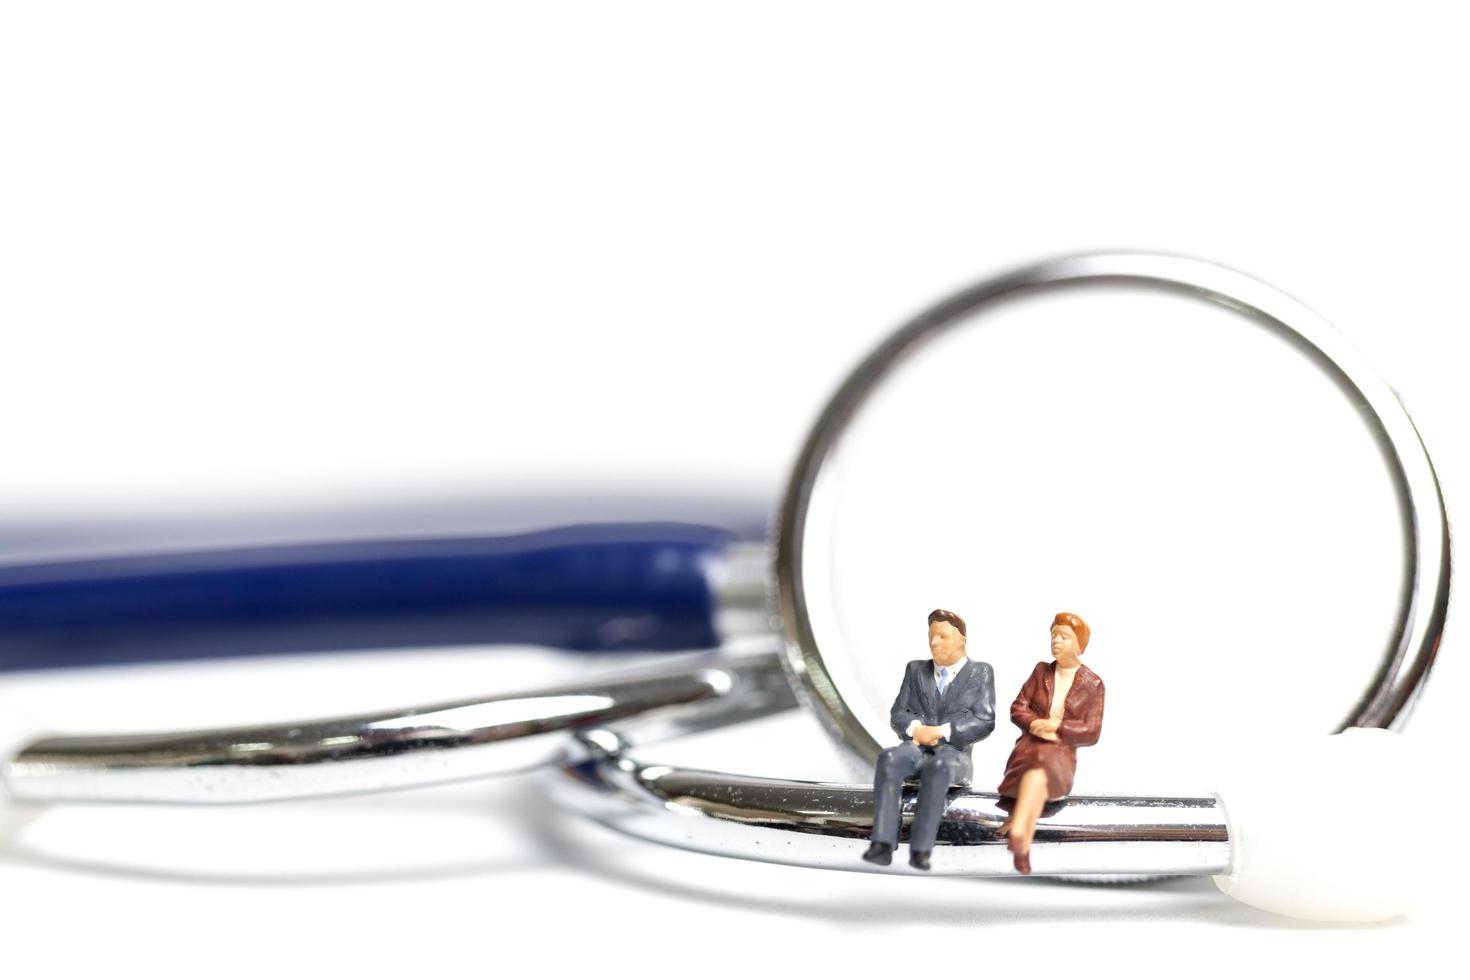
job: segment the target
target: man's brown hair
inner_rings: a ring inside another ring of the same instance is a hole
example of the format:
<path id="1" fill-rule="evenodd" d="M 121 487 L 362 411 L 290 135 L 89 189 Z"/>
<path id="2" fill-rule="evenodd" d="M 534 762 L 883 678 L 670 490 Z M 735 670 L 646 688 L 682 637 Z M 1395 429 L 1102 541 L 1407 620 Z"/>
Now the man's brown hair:
<path id="1" fill-rule="evenodd" d="M 935 609 L 928 616 L 927 623 L 931 625 L 939 621 L 947 622 L 959 631 L 962 636 L 967 636 L 965 621 L 955 613 L 942 609 Z"/>
<path id="2" fill-rule="evenodd" d="M 1080 616 L 1065 612 L 1056 613 L 1052 626 L 1064 625 L 1070 627 L 1076 636 L 1080 651 L 1085 651 L 1090 637 L 1090 629 Z"/>

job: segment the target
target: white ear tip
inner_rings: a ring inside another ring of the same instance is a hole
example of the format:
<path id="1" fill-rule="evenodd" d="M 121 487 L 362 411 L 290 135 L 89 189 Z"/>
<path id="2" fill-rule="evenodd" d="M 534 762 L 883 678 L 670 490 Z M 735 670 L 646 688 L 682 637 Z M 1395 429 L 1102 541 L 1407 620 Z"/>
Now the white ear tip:
<path id="1" fill-rule="evenodd" d="M 1233 855 L 1231 872 L 1214 878 L 1221 891 L 1249 905 L 1291 917 L 1320 921 L 1373 922 L 1395 918 L 1408 910 L 1415 880 L 1416 849 L 1425 838 L 1419 827 L 1398 823 L 1398 814 L 1412 811 L 1400 804 L 1424 797 L 1425 786 L 1410 751 L 1411 740 L 1384 729 L 1349 729 L 1336 736 L 1278 742 L 1273 753 L 1221 783 L 1217 796 L 1226 815 Z"/>
<path id="2" fill-rule="evenodd" d="M 35 719 L 0 701 L 0 847 L 4 846 L 12 834 L 40 813 L 43 807 L 33 804 L 21 804 L 12 800 L 5 785 L 4 777 L 5 768 L 15 753 L 46 732 Z"/>

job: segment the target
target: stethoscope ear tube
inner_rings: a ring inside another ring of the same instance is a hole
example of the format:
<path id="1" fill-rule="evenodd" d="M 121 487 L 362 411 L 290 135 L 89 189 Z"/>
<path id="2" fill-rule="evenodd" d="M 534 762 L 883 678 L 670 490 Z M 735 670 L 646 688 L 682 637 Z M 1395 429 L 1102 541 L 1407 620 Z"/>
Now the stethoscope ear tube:
<path id="1" fill-rule="evenodd" d="M 1363 923 L 1392 919 L 1408 910 L 1415 874 L 1412 858 L 1367 821 L 1369 798 L 1412 774 L 1411 739 L 1383 729 L 1351 729 L 1343 734 L 1293 741 L 1291 751 L 1273 759 L 1243 758 L 1237 775 L 1224 779 L 1225 792 L 1215 797 L 1073 797 L 1051 807 L 1039 825 L 1032 850 L 1051 875 L 1094 880 L 1212 874 L 1222 891 L 1246 904 L 1303 920 Z M 612 828 L 646 840 L 710 854 L 789 865 L 868 873 L 1017 877 L 1001 826 L 1008 814 L 994 793 L 953 789 L 944 812 L 931 871 L 914 872 L 900 864 L 880 868 L 860 860 L 861 843 L 872 832 L 872 786 L 783 780 L 679 768 L 638 761 L 622 738 L 610 731 L 591 731 L 581 737 L 592 753 L 588 761 L 566 768 L 552 785 L 559 800 Z M 903 808 L 906 826 L 916 809 L 916 787 L 906 787 Z"/>
<path id="2" fill-rule="evenodd" d="M 776 656 L 768 652 L 742 655 L 693 655 L 671 665 L 583 678 L 569 685 L 340 717 L 193 731 L 112 735 L 39 735 L 40 726 L 16 712 L 0 717 L 11 751 L 0 751 L 0 796 L 21 803 L 79 802 L 233 804 L 374 792 L 514 773 L 567 761 L 578 748 L 570 733 L 612 724 L 655 740 L 731 724 L 793 708 L 795 700 Z"/>
<path id="3" fill-rule="evenodd" d="M 611 731 L 593 731 L 581 735 L 592 754 L 588 761 L 566 769 L 553 784 L 564 803 L 633 836 L 699 852 L 779 864 L 858 872 L 1000 877 L 1018 877 L 1001 828 L 1008 816 L 997 794 L 964 787 L 950 790 L 931 872 L 913 872 L 901 864 L 879 868 L 860 860 L 861 844 L 871 833 L 873 817 L 872 785 L 812 782 L 679 768 L 639 760 L 623 737 Z M 1222 874 L 1229 868 L 1230 850 L 1224 819 L 1214 798 L 1073 797 L 1050 811 L 1037 832 L 1036 851 L 1046 854 L 1048 874 L 1109 877 Z M 916 805 L 916 785 L 904 789 L 902 842 Z"/>
<path id="4" fill-rule="evenodd" d="M 720 726 L 786 709 L 793 704 L 777 663 L 769 655 L 722 668 L 700 667 L 583 689 L 548 691 L 305 726 L 282 726 L 275 754 L 297 758 L 302 778 L 277 785 L 283 771 L 277 760 L 239 755 L 240 740 L 266 737 L 260 729 L 145 737 L 38 739 L 44 726 L 15 709 L 0 704 L 0 759 L 18 753 L 0 780 L 0 844 L 51 800 L 80 799 L 223 803 L 381 789 L 518 770 L 534 763 L 528 752 L 563 761 L 555 781 L 562 802 L 620 831 L 673 846 L 732 857 L 835 870 L 877 871 L 858 859 L 858 844 L 872 829 L 872 787 L 752 777 L 644 763 L 631 756 L 626 738 L 610 729 L 590 727 L 594 713 L 545 722 L 548 698 L 603 698 L 602 719 L 625 719 L 653 738 Z M 1294 742 L 1288 757 L 1241 757 L 1238 775 L 1224 777 L 1216 798 L 1073 797 L 1046 813 L 1033 846 L 1054 874 L 1103 880 L 1119 876 L 1214 875 L 1222 891 L 1241 901 L 1282 915 L 1322 921 L 1369 922 L 1392 918 L 1406 911 L 1416 870 L 1393 836 L 1385 840 L 1352 803 L 1415 778 L 1409 739 L 1387 731 L 1353 729 L 1341 735 Z M 995 794 L 964 790 L 951 793 L 931 874 L 1008 877 L 1015 874 L 1000 826 L 1007 816 Z M 380 738 L 377 756 L 345 744 L 347 725 Z M 199 751 L 216 742 L 229 757 L 195 769 Z M 565 739 L 567 731 L 579 731 L 576 750 L 543 747 L 546 738 Z M 160 754 L 163 743 L 195 750 L 189 758 Z M 320 778 L 322 769 L 339 770 L 346 784 Z M 446 748 L 457 749 L 453 772 L 444 767 Z M 911 818 L 916 800 L 910 787 L 903 808 Z M 464 749 L 478 739 L 484 746 L 479 753 Z M 512 720 L 519 709 L 531 722 Z"/>
<path id="5" fill-rule="evenodd" d="M 898 367 L 927 345 L 984 312 L 1021 296 L 1088 285 L 1120 285 L 1186 297 L 1231 309 L 1272 330 L 1311 358 L 1345 395 L 1370 426 L 1398 490 L 1404 525 L 1405 570 L 1396 622 L 1361 700 L 1347 707 L 1339 727 L 1402 727 L 1434 661 L 1447 614 L 1451 564 L 1449 527 L 1437 475 L 1412 420 L 1394 392 L 1336 329 L 1304 305 L 1265 283 L 1220 265 L 1180 256 L 1140 253 L 1105 253 L 1070 256 L 1035 263 L 983 281 L 940 302 L 889 336 L 851 372 L 824 408 L 798 456 L 776 521 L 774 589 L 788 666 L 807 703 L 838 742 L 871 765 L 889 734 L 884 723 L 860 716 L 846 700 L 823 653 L 818 621 L 809 605 L 808 526 L 829 460 L 836 454 L 850 426 Z M 831 644 L 841 656 L 846 646 L 838 640 Z"/>

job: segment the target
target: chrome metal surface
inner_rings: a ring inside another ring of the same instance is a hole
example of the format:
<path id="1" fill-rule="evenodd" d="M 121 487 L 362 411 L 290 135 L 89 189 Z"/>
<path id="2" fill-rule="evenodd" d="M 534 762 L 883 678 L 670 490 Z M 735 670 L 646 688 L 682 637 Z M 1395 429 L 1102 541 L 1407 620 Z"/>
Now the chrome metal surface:
<path id="1" fill-rule="evenodd" d="M 627 755 L 623 740 L 611 732 L 591 730 L 580 736 L 591 752 L 587 760 L 551 776 L 558 801 L 584 812 L 603 824 L 642 839 L 711 854 L 790 865 L 852 871 L 911 873 L 901 851 L 891 866 L 881 868 L 860 860 L 871 828 L 872 786 L 777 780 L 641 763 Z M 1074 797 L 1043 812 L 1032 849 L 1034 874 L 1099 877 L 1220 874 L 1228 871 L 1231 855 L 1224 815 L 1213 798 Z M 998 829 L 1006 816 L 993 793 L 951 790 L 930 874 L 1013 877 L 1012 858 Z M 908 789 L 904 802 L 905 825 L 912 816 L 916 790 Z"/>
<path id="2" fill-rule="evenodd" d="M 225 804 L 378 791 L 515 772 L 576 757 L 579 744 L 566 733 L 593 726 L 635 725 L 640 738 L 659 738 L 766 715 L 795 705 L 792 693 L 776 655 L 767 653 L 717 663 L 704 656 L 679 667 L 529 692 L 293 724 L 156 734 L 54 737 L 35 742 L 0 767 L 0 790 L 23 802 L 93 801 Z"/>
<path id="3" fill-rule="evenodd" d="M 1376 676 L 1365 678 L 1368 693 L 1348 710 L 1339 727 L 1402 727 L 1434 658 L 1446 617 L 1450 576 L 1450 531 L 1435 470 L 1410 418 L 1391 389 L 1373 373 L 1360 354 L 1324 320 L 1288 296 L 1240 273 L 1198 260 L 1150 254 L 1101 254 L 1078 256 L 1040 263 L 980 284 L 930 309 L 885 341 L 856 368 L 826 406 L 801 451 L 776 520 L 774 588 L 787 665 L 804 698 L 838 741 L 871 765 L 882 746 L 846 703 L 824 664 L 808 613 L 803 571 L 803 548 L 809 504 L 822 468 L 856 413 L 880 383 L 914 352 L 980 308 L 1035 290 L 1114 283 L 1182 293 L 1241 312 L 1296 343 L 1332 378 L 1370 424 L 1400 492 L 1407 561 L 1393 641 L 1382 652 Z"/>
<path id="4" fill-rule="evenodd" d="M 727 547 L 717 560 L 711 562 L 706 571 L 714 601 L 713 620 L 717 636 L 725 649 L 751 642 L 770 650 L 772 637 L 776 632 L 768 597 L 768 582 L 771 566 L 770 549 L 766 542 L 738 542 Z"/>

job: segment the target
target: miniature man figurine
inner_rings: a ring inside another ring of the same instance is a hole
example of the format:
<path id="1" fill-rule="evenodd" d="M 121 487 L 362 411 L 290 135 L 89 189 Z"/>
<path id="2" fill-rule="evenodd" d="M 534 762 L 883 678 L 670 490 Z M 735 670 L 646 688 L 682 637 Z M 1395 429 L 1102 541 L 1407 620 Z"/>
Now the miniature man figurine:
<path id="1" fill-rule="evenodd" d="M 965 621 L 954 613 L 938 608 L 928 615 L 928 640 L 932 659 L 910 661 L 891 712 L 890 725 L 904 742 L 879 753 L 874 780 L 874 813 L 871 843 L 863 859 L 879 865 L 890 865 L 899 834 L 903 781 L 918 774 L 920 780 L 918 806 L 910 837 L 910 865 L 927 871 L 950 787 L 968 781 L 972 774 L 971 746 L 992 733 L 995 719 L 994 675 L 990 664 L 967 659 Z"/>

